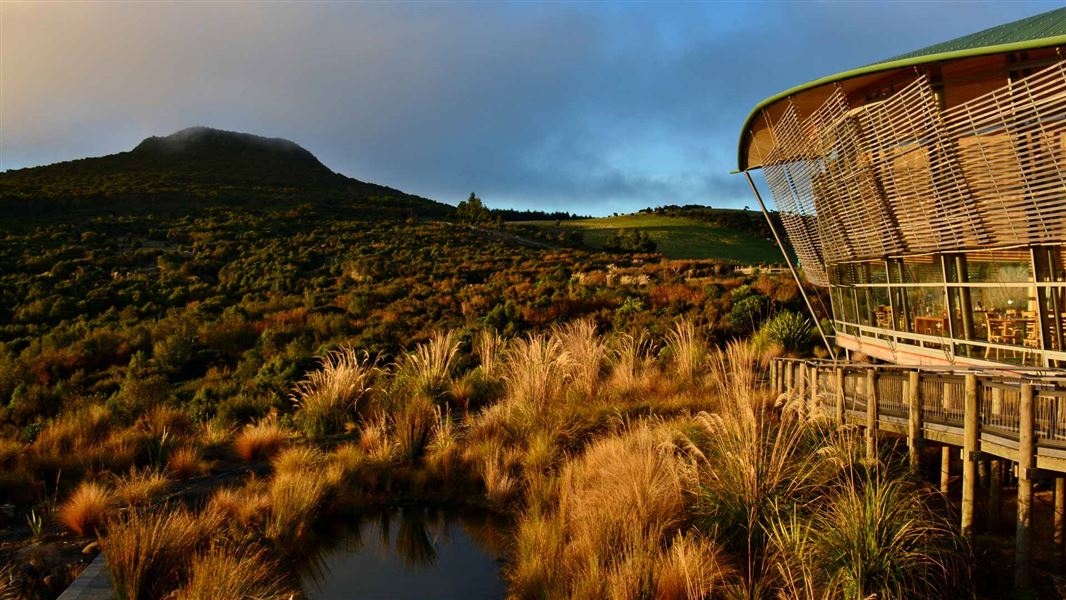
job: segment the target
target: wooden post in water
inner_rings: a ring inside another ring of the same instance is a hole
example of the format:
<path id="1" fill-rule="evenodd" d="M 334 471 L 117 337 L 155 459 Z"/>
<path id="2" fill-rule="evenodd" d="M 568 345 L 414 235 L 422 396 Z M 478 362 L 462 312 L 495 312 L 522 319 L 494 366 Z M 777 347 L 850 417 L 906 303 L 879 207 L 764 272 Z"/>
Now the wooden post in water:
<path id="1" fill-rule="evenodd" d="M 944 444 L 941 448 L 941 466 L 940 489 L 941 493 L 948 495 L 950 488 L 951 466 L 951 448 Z M 953 404 L 954 388 L 949 380 L 942 380 L 942 395 L 941 406 L 946 409 L 951 409 Z"/>
<path id="2" fill-rule="evenodd" d="M 944 444 L 941 448 L 941 458 L 940 489 L 941 493 L 947 495 L 950 490 L 951 462 L 951 448 Z"/>
<path id="3" fill-rule="evenodd" d="M 1054 499 L 1054 555 L 1061 565 L 1064 556 L 1064 552 L 1066 541 L 1066 478 L 1060 476 L 1055 478 Z"/>
<path id="4" fill-rule="evenodd" d="M 1030 566 L 1031 556 L 1031 535 L 1034 465 L 1035 444 L 1034 431 L 1035 412 L 1034 407 L 1034 392 L 1032 384 L 1025 383 L 1021 387 L 1019 410 L 1019 434 L 1017 502 L 1015 560 L 1015 571 L 1014 578 L 1015 588 L 1022 590 L 1029 588 L 1031 580 Z"/>
<path id="5" fill-rule="evenodd" d="M 964 434 L 962 484 L 961 527 L 964 536 L 972 540 L 973 536 L 974 502 L 976 491 L 977 470 L 976 465 L 979 454 L 979 431 L 978 388 L 976 374 L 965 374 Z"/>
<path id="6" fill-rule="evenodd" d="M 845 395 L 844 372 L 843 367 L 837 367 L 835 372 L 836 390 L 836 413 L 838 424 L 843 425 L 846 419 L 845 406 Z"/>
<path id="7" fill-rule="evenodd" d="M 988 529 L 993 530 L 999 526 L 1001 518 L 1002 508 L 1002 494 L 1003 468 L 1004 462 L 1000 459 L 991 459 L 990 463 L 989 484 L 988 521 Z"/>
<path id="8" fill-rule="evenodd" d="M 867 399 L 866 438 L 866 456 L 869 461 L 876 461 L 877 457 L 876 436 L 877 430 L 878 408 L 877 377 L 875 368 L 868 368 L 866 376 Z"/>
<path id="9" fill-rule="evenodd" d="M 908 420 L 908 446 L 909 466 L 914 473 L 918 473 L 920 469 L 920 451 L 923 443 L 922 422 L 922 411 L 920 389 L 920 373 L 916 369 L 908 374 L 907 392 Z"/>
<path id="10" fill-rule="evenodd" d="M 1002 488 L 1004 476 L 1004 468 L 1005 462 L 1001 459 L 993 458 L 990 465 L 989 480 L 988 527 L 994 530 L 1000 526 L 1002 512 Z M 1003 391 L 1001 387 L 994 385 L 991 388 L 991 405 L 990 418 L 992 423 L 998 423 L 1002 413 L 1002 403 Z"/>

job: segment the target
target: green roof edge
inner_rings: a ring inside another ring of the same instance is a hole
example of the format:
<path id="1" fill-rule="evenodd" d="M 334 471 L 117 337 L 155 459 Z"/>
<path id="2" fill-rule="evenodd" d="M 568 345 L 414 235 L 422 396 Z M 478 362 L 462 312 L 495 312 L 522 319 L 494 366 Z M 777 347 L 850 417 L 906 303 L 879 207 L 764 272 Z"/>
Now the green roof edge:
<path id="1" fill-rule="evenodd" d="M 824 85 L 864 75 L 940 61 L 974 57 L 1000 53 L 1012 52 L 1061 45 L 1066 45 L 1066 34 L 1044 38 L 924 55 L 872 64 L 838 73 L 795 86 L 765 99 L 758 103 L 745 120 L 738 143 L 737 170 L 733 173 L 739 173 L 748 170 L 744 150 L 751 123 L 762 110 L 771 104 L 798 93 Z"/>

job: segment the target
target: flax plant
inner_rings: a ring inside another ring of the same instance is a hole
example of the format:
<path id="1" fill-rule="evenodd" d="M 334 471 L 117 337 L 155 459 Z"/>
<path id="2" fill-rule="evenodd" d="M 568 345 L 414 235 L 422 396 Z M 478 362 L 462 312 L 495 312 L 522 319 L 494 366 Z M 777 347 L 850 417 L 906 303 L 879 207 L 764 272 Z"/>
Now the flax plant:
<path id="1" fill-rule="evenodd" d="M 758 386 L 755 370 L 758 358 L 749 345 L 734 343 L 714 354 L 710 362 L 713 385 L 718 407 L 715 413 L 700 413 L 696 419 L 698 438 L 689 447 L 699 467 L 700 493 L 696 513 L 703 530 L 718 535 L 730 550 L 744 560 L 742 596 L 755 599 L 769 583 L 766 562 L 768 529 L 785 507 L 810 502 L 831 475 L 818 458 L 818 445 L 810 440 L 816 423 L 803 420 L 797 410 L 775 408 L 767 391 Z"/>

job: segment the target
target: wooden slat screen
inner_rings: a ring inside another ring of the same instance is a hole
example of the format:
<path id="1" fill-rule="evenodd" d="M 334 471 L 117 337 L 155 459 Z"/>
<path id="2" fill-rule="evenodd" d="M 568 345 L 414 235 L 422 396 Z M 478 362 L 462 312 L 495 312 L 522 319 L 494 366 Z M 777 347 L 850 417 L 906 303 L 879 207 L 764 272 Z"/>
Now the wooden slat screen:
<path id="1" fill-rule="evenodd" d="M 914 253 L 954 251 L 1022 244 L 1066 243 L 1066 61 L 1060 61 L 1033 74 L 943 112 L 930 81 L 922 75 L 885 100 L 852 109 L 838 87 L 819 108 L 804 116 L 791 104 L 770 127 L 774 144 L 763 164 L 766 180 L 779 208 L 788 235 L 809 279 L 817 285 L 828 285 L 826 265 Z"/>

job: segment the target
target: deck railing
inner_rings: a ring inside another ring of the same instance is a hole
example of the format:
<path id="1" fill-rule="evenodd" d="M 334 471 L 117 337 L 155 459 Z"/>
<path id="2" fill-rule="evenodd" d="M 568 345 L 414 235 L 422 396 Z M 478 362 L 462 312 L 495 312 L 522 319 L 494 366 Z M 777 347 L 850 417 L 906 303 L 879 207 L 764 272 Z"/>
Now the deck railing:
<path id="1" fill-rule="evenodd" d="M 865 426 L 872 414 L 878 431 L 913 437 L 912 445 L 919 446 L 926 440 L 962 448 L 967 425 L 967 379 L 972 378 L 975 412 L 972 418 L 978 438 L 978 452 L 1016 462 L 1022 425 L 1021 400 L 1023 386 L 1032 389 L 1031 403 L 1035 460 L 1040 469 L 1066 473 L 1066 376 L 1061 371 L 1043 370 L 1019 371 L 896 365 L 881 365 L 781 358 L 771 364 L 771 384 L 779 394 L 804 394 L 809 409 L 818 409 L 837 416 L 845 422 Z M 909 387 L 917 380 L 917 397 L 913 408 Z M 916 421 L 915 434 L 909 431 L 910 421 Z M 869 402 L 872 396 L 877 404 L 871 409 Z"/>

